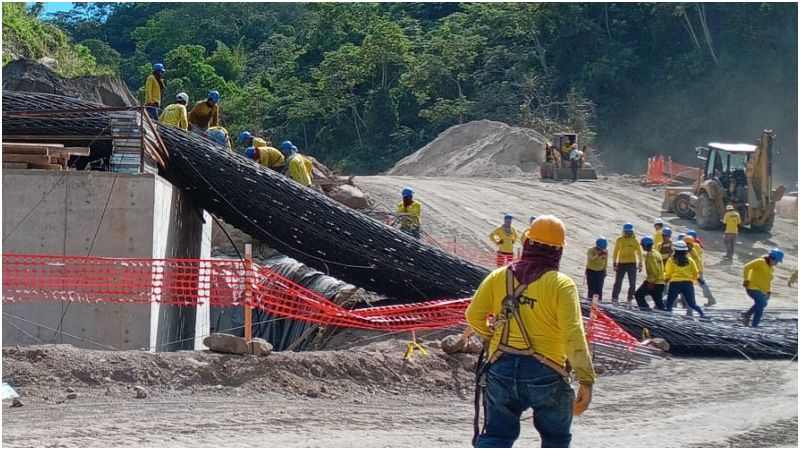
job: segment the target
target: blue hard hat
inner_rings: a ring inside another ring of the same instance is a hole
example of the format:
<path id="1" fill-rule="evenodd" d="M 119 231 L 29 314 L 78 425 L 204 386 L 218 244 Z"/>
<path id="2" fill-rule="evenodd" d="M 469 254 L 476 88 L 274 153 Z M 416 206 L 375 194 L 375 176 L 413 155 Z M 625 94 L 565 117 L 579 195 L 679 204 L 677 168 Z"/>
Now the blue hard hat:
<path id="1" fill-rule="evenodd" d="M 220 95 L 218 91 L 214 90 L 209 93 L 208 98 L 209 99 L 215 102 L 219 102 L 220 100 Z"/>
<path id="2" fill-rule="evenodd" d="M 663 236 L 670 236 L 672 235 L 672 231 L 671 228 L 666 227 L 661 230 L 662 237 Z"/>
<path id="3" fill-rule="evenodd" d="M 413 196 L 414 193 L 412 189 L 407 187 L 402 190 L 402 194 L 401 192 L 402 197 L 409 197 Z"/>
<path id="4" fill-rule="evenodd" d="M 632 232 L 634 231 L 634 227 L 632 223 L 628 222 L 623 225 L 623 231 L 626 232 Z"/>
<path id="5" fill-rule="evenodd" d="M 644 236 L 640 241 L 640 244 L 644 246 L 651 245 L 653 245 L 654 241 L 652 237 L 648 236 Z"/>
<path id="6" fill-rule="evenodd" d="M 603 237 L 599 237 L 596 241 L 596 247 L 601 249 L 604 250 L 606 249 L 608 244 L 607 239 Z"/>
<path id="7" fill-rule="evenodd" d="M 240 142 L 244 142 L 246 140 L 251 138 L 253 136 L 247 131 L 242 131 L 239 136 L 239 140 Z"/>
<path id="8" fill-rule="evenodd" d="M 532 223 L 536 218 L 536 216 L 530 216 L 529 221 L 529 223 Z"/>
<path id="9" fill-rule="evenodd" d="M 513 220 L 513 216 L 509 214 L 506 214 L 504 217 L 504 221 L 511 221 Z"/>
<path id="10" fill-rule="evenodd" d="M 779 263 L 782 263 L 784 256 L 784 252 L 778 248 L 777 247 L 770 250 L 768 255 L 774 259 Z"/>
<path id="11" fill-rule="evenodd" d="M 251 147 L 246 148 L 244 153 L 246 157 L 247 157 L 251 159 L 255 158 L 256 150 L 254 147 L 250 146 Z"/>
<path id="12" fill-rule="evenodd" d="M 686 235 L 693 237 L 693 238 L 697 238 L 698 234 L 695 230 L 691 229 L 692 230 L 687 231 Z"/>
<path id="13" fill-rule="evenodd" d="M 157 63 L 152 66 L 152 70 L 153 72 L 157 71 L 166 72 L 166 70 L 163 64 L 161 63 Z"/>

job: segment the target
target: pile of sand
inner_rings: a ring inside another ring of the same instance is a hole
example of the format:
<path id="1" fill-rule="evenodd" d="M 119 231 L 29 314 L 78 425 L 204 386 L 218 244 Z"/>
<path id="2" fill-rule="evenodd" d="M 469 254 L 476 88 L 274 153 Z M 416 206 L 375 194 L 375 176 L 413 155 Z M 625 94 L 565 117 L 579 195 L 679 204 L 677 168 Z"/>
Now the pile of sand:
<path id="1" fill-rule="evenodd" d="M 398 162 L 387 174 L 392 175 L 482 177 L 505 177 L 538 172 L 539 166 L 544 160 L 544 148 L 545 136 L 531 129 L 510 126 L 504 123 L 486 120 L 480 120 L 450 127 L 429 144 Z"/>

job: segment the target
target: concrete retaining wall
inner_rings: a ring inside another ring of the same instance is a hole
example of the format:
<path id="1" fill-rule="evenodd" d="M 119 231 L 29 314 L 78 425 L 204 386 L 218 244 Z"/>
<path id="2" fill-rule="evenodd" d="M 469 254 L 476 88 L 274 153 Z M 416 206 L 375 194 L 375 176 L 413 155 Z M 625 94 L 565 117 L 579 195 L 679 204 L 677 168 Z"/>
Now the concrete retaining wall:
<path id="1" fill-rule="evenodd" d="M 4 170 L 2 179 L 3 221 L 3 253 L 158 258 L 185 257 L 210 257 L 211 219 L 209 214 L 194 207 L 182 192 L 162 178 L 152 174 L 137 175 L 84 171 Z M 41 343 L 67 343 L 87 348 L 142 349 L 165 351 L 202 347 L 202 336 L 209 332 L 209 310 L 207 304 L 199 308 L 165 306 L 157 304 L 110 304 L 44 303 L 3 303 L 3 346 L 26 345 Z M 41 324 L 36 326 L 19 319 Z"/>

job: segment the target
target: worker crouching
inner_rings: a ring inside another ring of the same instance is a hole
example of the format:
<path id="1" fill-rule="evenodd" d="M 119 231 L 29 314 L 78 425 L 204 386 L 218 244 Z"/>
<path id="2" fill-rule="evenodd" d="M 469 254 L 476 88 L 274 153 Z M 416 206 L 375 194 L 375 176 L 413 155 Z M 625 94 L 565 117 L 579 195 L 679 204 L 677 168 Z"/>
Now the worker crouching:
<path id="1" fill-rule="evenodd" d="M 488 406 L 483 429 L 473 443 L 477 447 L 511 447 L 520 434 L 520 417 L 525 410 L 532 407 L 534 414 L 533 424 L 541 436 L 542 447 L 568 447 L 571 441 L 570 429 L 573 415 L 581 415 L 589 407 L 595 375 L 585 337 L 577 288 L 573 280 L 558 270 L 565 241 L 564 224 L 557 217 L 546 215 L 536 219 L 531 226 L 519 261 L 493 271 L 479 286 L 465 314 L 469 325 L 487 344 L 488 361 L 481 370 L 486 379 L 484 395 Z M 567 360 L 581 383 L 576 399 L 568 381 Z"/>

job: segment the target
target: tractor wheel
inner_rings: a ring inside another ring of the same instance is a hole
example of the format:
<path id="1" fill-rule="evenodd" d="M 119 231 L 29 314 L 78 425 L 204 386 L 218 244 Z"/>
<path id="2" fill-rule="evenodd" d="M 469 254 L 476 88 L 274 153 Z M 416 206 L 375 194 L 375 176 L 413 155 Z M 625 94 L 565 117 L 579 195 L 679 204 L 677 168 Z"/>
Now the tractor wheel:
<path id="1" fill-rule="evenodd" d="M 719 229 L 722 225 L 718 211 L 714 202 L 705 192 L 701 192 L 698 196 L 696 208 L 696 219 L 698 227 L 708 230 Z"/>
<path id="2" fill-rule="evenodd" d="M 766 233 L 770 232 L 774 224 L 775 218 L 775 212 L 766 220 L 764 224 L 759 226 L 757 225 L 751 225 L 750 227 L 752 231 L 758 232 L 762 232 Z"/>
<path id="3" fill-rule="evenodd" d="M 689 194 L 682 193 L 677 195 L 673 201 L 672 205 L 672 209 L 679 218 L 686 220 L 689 220 L 695 217 L 695 212 L 692 208 L 690 204 L 690 198 Z"/>

